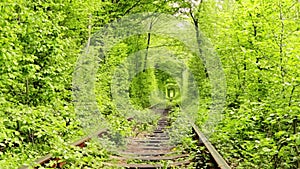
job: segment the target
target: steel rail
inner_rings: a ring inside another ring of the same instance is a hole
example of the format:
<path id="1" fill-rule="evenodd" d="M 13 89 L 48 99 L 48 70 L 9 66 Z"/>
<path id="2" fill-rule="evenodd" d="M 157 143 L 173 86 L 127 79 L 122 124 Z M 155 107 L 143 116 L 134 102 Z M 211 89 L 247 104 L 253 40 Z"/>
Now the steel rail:
<path id="1" fill-rule="evenodd" d="M 83 148 L 84 147 L 86 146 L 86 142 L 90 141 L 93 137 L 98 136 L 96 137 L 101 137 L 102 135 L 107 133 L 107 131 L 105 128 L 94 133 L 79 140 L 71 144 L 71 145 Z M 47 155 L 39 159 L 32 163 L 32 165 L 37 164 L 43 165 L 51 161 L 51 160 L 55 160 L 57 161 L 61 159 L 59 159 L 54 157 L 50 154 L 47 154 Z M 23 166 L 18 169 L 27 169 L 30 167 L 26 165 Z M 65 163 L 66 162 L 62 162 L 57 164 L 60 166 L 61 168 Z M 56 165 L 51 168 L 58 166 Z M 35 168 L 37 168 L 36 166 Z"/>
<path id="2" fill-rule="evenodd" d="M 195 124 L 192 124 L 192 127 L 195 134 L 197 135 L 200 142 L 203 143 L 208 150 L 209 152 L 212 156 L 214 160 L 220 169 L 231 169 L 231 168 L 224 159 L 214 147 L 208 140 Z"/>

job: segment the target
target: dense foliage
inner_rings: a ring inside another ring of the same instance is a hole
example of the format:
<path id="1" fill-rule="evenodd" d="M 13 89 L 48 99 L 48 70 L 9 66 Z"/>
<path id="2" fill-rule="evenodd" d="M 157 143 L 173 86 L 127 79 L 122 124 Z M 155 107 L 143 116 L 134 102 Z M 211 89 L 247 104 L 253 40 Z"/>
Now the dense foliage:
<path id="1" fill-rule="evenodd" d="M 204 30 L 213 28 L 215 32 L 207 31 L 203 31 L 209 36 L 213 42 L 219 55 L 222 59 L 227 78 L 228 92 L 228 105 L 225 111 L 225 117 L 222 123 L 218 128 L 222 134 L 218 134 L 213 140 L 216 140 L 219 148 L 230 159 L 232 166 L 243 168 L 299 168 L 299 144 L 300 146 L 299 125 L 300 106 L 299 71 L 299 32 L 299 14 L 300 4 L 296 1 L 238 1 L 234 3 L 230 1 L 218 4 L 203 3 L 199 7 L 199 13 Z M 206 19 L 210 20 L 207 24 Z"/>
<path id="2" fill-rule="evenodd" d="M 51 153 L 55 156 L 63 156 L 69 163 L 69 168 L 87 166 L 92 168 L 103 167 L 101 163 L 107 156 L 107 151 L 97 144 L 91 144 L 83 149 L 73 148 L 69 143 L 85 135 L 75 113 L 72 101 L 72 75 L 77 58 L 92 35 L 107 24 L 130 14 L 141 12 L 157 12 L 171 14 L 189 21 L 208 38 L 222 62 L 227 84 L 227 98 L 222 120 L 215 129 L 210 138 L 216 147 L 233 168 L 288 168 L 295 169 L 300 167 L 300 129 L 299 125 L 300 111 L 300 66 L 300 3 L 296 0 L 280 0 L 275 2 L 271 0 L 234 0 L 193 2 L 181 0 L 160 1 L 152 0 L 132 1 L 120 0 L 104 1 L 88 0 L 84 1 L 28 0 L 6 0 L 0 3 L 0 123 L 0 166 L 4 168 L 16 168 L 23 164 L 27 164 L 47 153 Z M 95 91 L 100 112 L 111 122 L 113 128 L 122 136 L 133 134 L 133 126 L 139 130 L 149 129 L 149 125 L 155 122 L 156 118 L 145 120 L 146 124 L 130 121 L 118 111 L 111 94 L 111 83 L 115 71 L 125 58 L 142 50 L 147 52 L 163 47 L 173 52 L 177 59 L 184 61 L 199 87 L 199 109 L 196 124 L 203 124 L 211 102 L 211 89 L 209 78 L 203 61 L 188 51 L 184 44 L 173 38 L 148 33 L 127 38 L 113 47 L 101 62 L 97 75 Z M 131 79 L 130 83 L 123 84 L 117 87 L 125 91 L 128 87 L 130 94 L 130 101 L 136 109 L 143 109 L 158 103 L 169 106 L 179 106 L 181 94 L 177 94 L 175 99 L 166 101 L 167 96 L 166 89 L 167 84 L 175 83 L 174 77 L 159 69 L 145 69 L 147 64 L 147 56 L 133 58 L 135 65 L 134 69 L 126 67 L 120 70 L 124 79 Z M 173 69 L 179 70 L 178 77 L 182 77 L 183 90 L 188 90 L 189 86 L 184 83 L 190 79 L 181 63 L 166 59 L 161 61 L 161 65 L 169 66 L 167 62 L 172 62 Z M 175 93 L 180 93 L 179 87 L 175 85 Z M 147 119 L 143 114 L 138 118 Z M 133 74 L 132 69 L 139 73 Z"/>

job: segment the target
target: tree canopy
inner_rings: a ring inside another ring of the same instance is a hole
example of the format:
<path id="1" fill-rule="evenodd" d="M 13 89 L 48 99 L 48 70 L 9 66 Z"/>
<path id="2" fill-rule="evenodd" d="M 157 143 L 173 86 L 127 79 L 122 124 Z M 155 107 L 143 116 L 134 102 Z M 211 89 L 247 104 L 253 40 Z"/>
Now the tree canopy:
<path id="1" fill-rule="evenodd" d="M 207 135 L 232 168 L 274 168 L 295 169 L 300 167 L 300 129 L 299 125 L 300 111 L 300 2 L 296 0 L 202 0 L 198 1 L 176 0 L 139 0 L 135 1 L 111 0 L 60 1 L 56 0 L 5 0 L 0 2 L 0 137 L 0 166 L 4 168 L 17 168 L 24 164 L 30 164 L 36 159 L 48 153 L 58 157 L 63 156 L 75 167 L 89 166 L 91 168 L 101 167 L 101 159 L 106 158 L 109 152 L 98 144 L 92 144 L 82 151 L 67 144 L 87 134 L 84 122 L 94 123 L 89 118 L 81 117 L 76 106 L 79 102 L 74 95 L 78 89 L 73 80 L 77 71 L 86 67 L 78 67 L 79 63 L 89 60 L 80 60 L 85 53 L 91 54 L 98 53 L 92 63 L 98 66 L 88 68 L 95 70 L 91 85 L 86 87 L 94 94 L 84 93 L 87 99 L 94 97 L 97 111 L 95 120 L 104 119 L 108 122 L 97 127 L 110 126 L 114 131 L 114 137 L 133 135 L 132 126 L 138 126 L 139 130 L 146 130 L 158 119 L 154 115 L 150 117 L 147 108 L 156 105 L 163 107 L 172 107 L 175 111 L 193 111 L 193 120 Z M 191 36 L 197 51 L 191 51 L 184 39 Z M 149 14 L 159 14 L 143 20 L 131 16 Z M 92 116 L 95 112 L 85 104 L 83 99 L 79 101 Z M 125 28 L 111 34 L 116 29 L 112 23 L 120 23 Z M 119 105 L 114 98 L 125 95 L 129 98 L 126 102 L 121 99 Z M 82 84 L 91 75 L 84 73 L 79 75 Z M 102 44 L 115 44 L 106 51 L 101 48 Z M 170 28 L 161 26 L 174 24 L 176 19 L 183 22 Z M 106 40 L 125 35 L 122 40 L 114 42 Z M 147 32 L 132 34 L 132 31 L 147 28 Z M 184 30 L 185 23 L 191 26 L 192 30 Z M 135 116 L 136 120 L 128 121 L 128 116 Z M 132 28 L 128 24 L 141 21 Z M 166 16 L 164 20 L 157 20 L 162 14 Z M 177 32 L 176 37 L 165 32 Z M 215 58 L 219 62 L 211 62 Z"/>

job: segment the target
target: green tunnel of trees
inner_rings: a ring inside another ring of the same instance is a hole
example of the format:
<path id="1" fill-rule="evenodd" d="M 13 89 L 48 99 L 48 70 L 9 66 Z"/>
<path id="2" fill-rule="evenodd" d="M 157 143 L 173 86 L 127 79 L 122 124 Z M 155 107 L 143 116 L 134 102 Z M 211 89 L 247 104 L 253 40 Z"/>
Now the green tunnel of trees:
<path id="1" fill-rule="evenodd" d="M 216 126 L 210 140 L 232 168 L 271 168 L 296 169 L 300 167 L 300 129 L 299 125 L 300 107 L 300 2 L 296 0 L 206 0 L 196 1 L 174 0 L 140 0 L 136 1 L 112 0 L 61 1 L 57 0 L 5 0 L 0 2 L 0 135 L 0 168 L 17 168 L 24 164 L 28 164 L 48 153 L 58 157 L 63 156 L 76 167 L 88 166 L 94 168 L 101 166 L 101 159 L 108 157 L 105 149 L 99 151 L 97 145 L 89 145 L 87 149 L 81 150 L 68 145 L 85 134 L 74 110 L 72 94 L 72 77 L 77 60 L 92 35 L 107 24 L 134 13 L 149 12 L 163 13 L 176 16 L 189 22 L 207 38 L 221 62 L 226 78 L 226 103 L 222 114 L 223 118 Z M 173 51 L 177 58 L 183 59 L 198 86 L 200 106 L 196 123 L 200 128 L 206 118 L 201 116 L 209 111 L 211 102 L 211 84 L 202 60 L 190 53 L 182 43 L 172 38 L 148 33 L 130 37 L 118 43 L 101 62 L 97 72 L 95 87 L 96 100 L 100 111 L 111 123 L 114 128 L 120 130 L 123 135 L 129 134 L 132 123 L 120 114 L 114 104 L 111 92 L 111 83 L 114 71 L 127 56 L 141 50 L 150 50 L 162 47 Z M 174 84 L 175 98 L 171 100 L 180 103 L 182 98 L 180 94 L 184 88 L 184 83 L 179 83 L 168 73 L 159 68 L 145 69 L 145 56 L 134 64 L 139 73 L 131 77 L 132 81 L 127 85 L 131 103 L 139 110 L 169 99 L 170 93 L 166 92 L 167 84 Z M 184 77 L 184 66 L 171 60 L 164 60 L 160 64 L 168 66 L 168 61 L 180 72 L 177 77 Z M 124 78 L 129 77 L 131 72 L 122 71 Z"/>

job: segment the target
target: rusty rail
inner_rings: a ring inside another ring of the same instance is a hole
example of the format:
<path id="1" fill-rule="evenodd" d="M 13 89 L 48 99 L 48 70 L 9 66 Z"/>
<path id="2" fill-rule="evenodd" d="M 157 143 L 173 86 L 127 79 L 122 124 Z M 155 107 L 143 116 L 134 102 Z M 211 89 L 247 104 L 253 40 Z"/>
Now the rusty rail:
<path id="1" fill-rule="evenodd" d="M 107 133 L 107 130 L 105 129 L 103 129 L 96 132 L 95 133 L 81 139 L 71 144 L 71 145 L 83 148 L 84 147 L 86 146 L 86 142 L 90 141 L 93 137 L 98 136 L 96 137 L 101 137 L 102 135 Z M 43 165 L 51 161 L 52 160 L 59 161 L 60 159 L 54 157 L 50 154 L 47 154 L 47 155 L 39 159 L 32 163 L 34 164 L 38 164 Z M 61 168 L 65 163 L 66 162 L 62 162 L 60 163 L 59 163 L 54 166 L 51 167 L 53 168 L 59 167 Z M 28 166 L 23 166 L 18 169 L 27 169 L 30 167 Z"/>
<path id="2" fill-rule="evenodd" d="M 194 132 L 197 136 L 200 142 L 204 144 L 213 158 L 213 159 L 220 169 L 231 169 L 231 168 L 224 159 L 214 147 L 208 140 L 195 124 L 194 123 L 192 127 Z"/>

